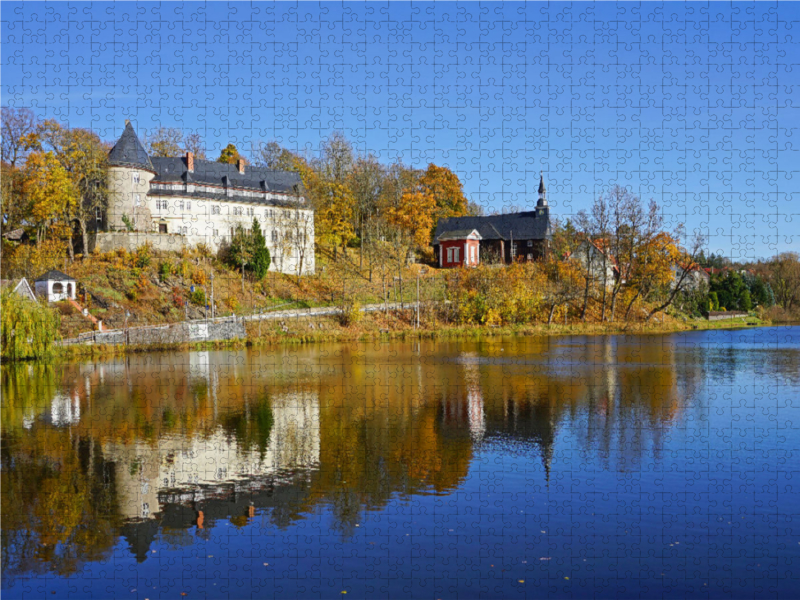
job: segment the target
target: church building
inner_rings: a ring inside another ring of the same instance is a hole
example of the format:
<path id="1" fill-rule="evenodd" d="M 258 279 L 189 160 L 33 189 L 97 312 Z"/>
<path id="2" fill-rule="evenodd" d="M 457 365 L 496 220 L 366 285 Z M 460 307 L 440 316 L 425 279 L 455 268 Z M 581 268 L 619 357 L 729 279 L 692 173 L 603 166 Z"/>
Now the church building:
<path id="1" fill-rule="evenodd" d="M 482 262 L 498 262 L 505 263 L 540 260 L 545 257 L 548 249 L 552 231 L 545 185 L 542 174 L 539 186 L 539 198 L 534 210 L 515 213 L 486 216 L 470 216 L 439 219 L 434 237 L 434 247 L 439 267 L 451 267 L 474 266 Z"/>
<path id="2" fill-rule="evenodd" d="M 303 194 L 302 184 L 298 173 L 248 166 L 240 159 L 237 165 L 198 159 L 191 152 L 175 157 L 150 157 L 127 120 L 124 132 L 109 154 L 109 201 L 106 216 L 98 216 L 100 228 L 106 231 L 97 234 L 97 246 L 103 251 L 147 242 L 160 249 L 177 249 L 204 243 L 214 252 L 229 243 L 238 225 L 250 231 L 255 216 L 258 220 L 272 258 L 270 270 L 298 275 L 314 273 L 314 213 Z"/>

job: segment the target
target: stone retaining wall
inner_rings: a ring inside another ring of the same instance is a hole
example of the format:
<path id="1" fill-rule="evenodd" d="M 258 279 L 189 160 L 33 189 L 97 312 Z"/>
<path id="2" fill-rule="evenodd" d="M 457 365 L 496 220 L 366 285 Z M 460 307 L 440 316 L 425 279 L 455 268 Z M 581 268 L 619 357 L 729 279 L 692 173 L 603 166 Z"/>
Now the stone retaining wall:
<path id="1" fill-rule="evenodd" d="M 739 311 L 711 311 L 708 315 L 708 321 L 716 321 L 745 317 L 749 316 L 747 312 Z"/>
<path id="2" fill-rule="evenodd" d="M 194 321 L 158 326 L 150 326 L 85 333 L 73 339 L 61 343 L 65 345 L 78 344 L 107 344 L 111 345 L 128 344 L 168 344 L 245 338 L 246 334 L 243 320 L 234 317 L 204 321 Z"/>

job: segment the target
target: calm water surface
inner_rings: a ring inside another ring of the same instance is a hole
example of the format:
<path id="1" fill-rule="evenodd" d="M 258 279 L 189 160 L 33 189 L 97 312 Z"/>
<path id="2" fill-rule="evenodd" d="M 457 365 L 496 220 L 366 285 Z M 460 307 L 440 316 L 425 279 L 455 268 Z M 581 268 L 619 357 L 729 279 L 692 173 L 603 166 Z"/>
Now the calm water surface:
<path id="1" fill-rule="evenodd" d="M 799 326 L 638 337 L 613 336 L 507 340 L 476 343 L 369 343 L 241 351 L 152 354 L 55 366 L 4 366 L 2 370 L 2 589 L 4 598 L 143 598 L 384 597 L 785 597 L 800 596 L 800 330 Z"/>

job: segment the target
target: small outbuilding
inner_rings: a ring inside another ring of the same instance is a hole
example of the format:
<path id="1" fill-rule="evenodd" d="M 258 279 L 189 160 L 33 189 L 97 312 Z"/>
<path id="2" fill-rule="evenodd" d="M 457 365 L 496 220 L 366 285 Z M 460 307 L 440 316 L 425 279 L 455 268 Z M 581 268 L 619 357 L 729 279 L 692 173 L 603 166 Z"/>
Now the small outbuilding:
<path id="1" fill-rule="evenodd" d="M 463 229 L 442 232 L 436 239 L 439 251 L 439 266 L 447 268 L 466 266 L 478 266 L 480 259 L 480 241 L 482 237 L 476 229 Z"/>
<path id="2" fill-rule="evenodd" d="M 55 302 L 63 300 L 76 300 L 76 280 L 65 274 L 57 270 L 50 270 L 35 280 L 35 288 L 36 294 L 45 297 L 48 302 Z"/>
<path id="3" fill-rule="evenodd" d="M 5 289 L 10 288 L 12 292 L 25 299 L 33 301 L 37 301 L 34 293 L 26 278 L 22 277 L 16 284 L 13 280 L 4 280 L 0 281 L 0 288 Z"/>

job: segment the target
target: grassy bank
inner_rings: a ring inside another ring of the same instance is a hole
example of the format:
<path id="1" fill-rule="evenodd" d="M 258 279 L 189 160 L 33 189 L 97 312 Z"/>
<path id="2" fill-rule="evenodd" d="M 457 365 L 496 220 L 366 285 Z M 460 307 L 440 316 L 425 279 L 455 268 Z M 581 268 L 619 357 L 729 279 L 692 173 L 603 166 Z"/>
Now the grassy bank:
<path id="1" fill-rule="evenodd" d="M 702 319 L 682 321 L 673 320 L 627 323 L 613 323 L 529 324 L 500 326 L 470 325 L 449 325 L 425 323 L 418 329 L 414 328 L 413 323 L 402 315 L 368 315 L 356 325 L 343 326 L 334 318 L 312 321 L 301 320 L 287 325 L 247 322 L 248 339 L 243 339 L 173 344 L 145 345 L 76 345 L 57 349 L 57 358 L 63 360 L 111 356 L 145 352 L 236 349 L 251 347 L 269 347 L 327 343 L 366 341 L 447 340 L 480 340 L 496 338 L 626 334 L 631 335 L 658 334 L 697 330 L 744 328 L 765 326 L 771 324 L 754 316 L 722 321 L 709 321 Z"/>

